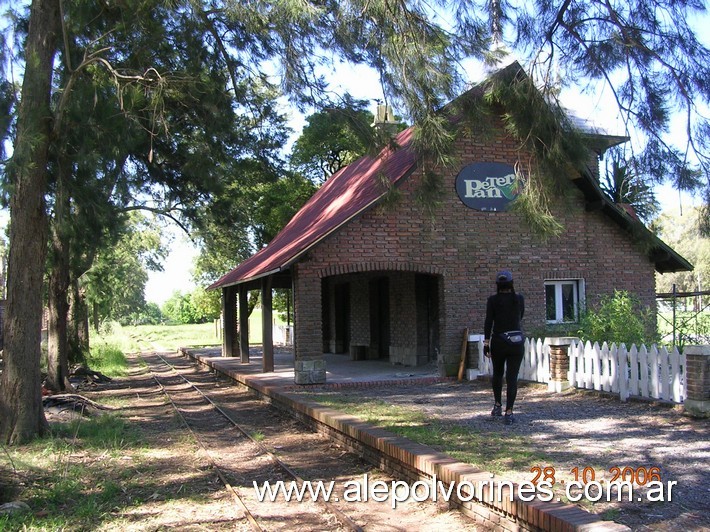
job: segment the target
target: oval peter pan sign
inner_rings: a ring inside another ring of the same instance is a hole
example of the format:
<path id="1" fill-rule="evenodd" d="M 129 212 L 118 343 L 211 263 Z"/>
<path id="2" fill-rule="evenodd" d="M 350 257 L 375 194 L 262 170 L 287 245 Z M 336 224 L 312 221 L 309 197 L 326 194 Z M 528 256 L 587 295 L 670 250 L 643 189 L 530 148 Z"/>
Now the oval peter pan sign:
<path id="1" fill-rule="evenodd" d="M 517 195 L 515 184 L 515 171 L 512 166 L 500 163 L 481 163 L 468 164 L 461 170 L 456 179 L 456 189 L 459 197 L 464 204 L 470 208 L 483 211 L 502 211 L 507 209 L 508 205 Z"/>

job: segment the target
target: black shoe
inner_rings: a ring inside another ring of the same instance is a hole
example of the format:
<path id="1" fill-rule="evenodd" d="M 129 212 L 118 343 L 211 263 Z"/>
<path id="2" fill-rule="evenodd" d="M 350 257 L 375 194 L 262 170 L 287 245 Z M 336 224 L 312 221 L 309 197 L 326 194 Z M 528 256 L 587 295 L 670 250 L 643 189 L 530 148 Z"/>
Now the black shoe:
<path id="1" fill-rule="evenodd" d="M 494 406 L 491 412 L 491 416 L 498 417 L 502 416 L 502 405 L 494 405 Z"/>
<path id="2" fill-rule="evenodd" d="M 512 412 L 510 414 L 506 413 L 504 416 L 504 424 L 509 425 L 513 424 L 514 420 L 514 418 Z"/>

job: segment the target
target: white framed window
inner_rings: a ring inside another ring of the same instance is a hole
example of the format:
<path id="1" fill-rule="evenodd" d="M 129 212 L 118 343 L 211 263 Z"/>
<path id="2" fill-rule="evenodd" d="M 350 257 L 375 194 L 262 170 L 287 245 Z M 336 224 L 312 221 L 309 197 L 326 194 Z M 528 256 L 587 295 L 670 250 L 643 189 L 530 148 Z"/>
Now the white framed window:
<path id="1" fill-rule="evenodd" d="M 582 279 L 568 279 L 564 280 L 549 280 L 545 281 L 546 319 L 547 323 L 573 323 L 579 321 L 580 310 L 583 306 L 584 302 L 584 283 Z"/>

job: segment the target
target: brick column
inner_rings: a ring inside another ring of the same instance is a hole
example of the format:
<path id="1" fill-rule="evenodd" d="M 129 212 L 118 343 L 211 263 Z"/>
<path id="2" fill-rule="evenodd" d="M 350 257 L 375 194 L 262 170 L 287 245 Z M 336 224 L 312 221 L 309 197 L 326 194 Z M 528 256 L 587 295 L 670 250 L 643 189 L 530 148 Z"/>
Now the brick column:
<path id="1" fill-rule="evenodd" d="M 294 267 L 293 279 L 294 293 L 294 352 L 295 356 L 294 373 L 295 384 L 322 384 L 326 382 L 326 365 L 323 353 L 322 314 L 321 293 L 321 279 L 315 274 L 304 269 L 301 265 L 297 263 Z"/>
<path id="2" fill-rule="evenodd" d="M 686 366 L 685 370 L 686 380 L 686 398 L 684 404 L 685 411 L 696 417 L 710 417 L 710 346 L 686 346 L 684 350 L 686 358 Z"/>
<path id="3" fill-rule="evenodd" d="M 561 392 L 571 387 L 568 379 L 569 363 L 568 348 L 578 338 L 570 337 L 556 337 L 548 339 L 550 357 L 549 358 L 550 379 L 548 383 L 548 391 Z"/>

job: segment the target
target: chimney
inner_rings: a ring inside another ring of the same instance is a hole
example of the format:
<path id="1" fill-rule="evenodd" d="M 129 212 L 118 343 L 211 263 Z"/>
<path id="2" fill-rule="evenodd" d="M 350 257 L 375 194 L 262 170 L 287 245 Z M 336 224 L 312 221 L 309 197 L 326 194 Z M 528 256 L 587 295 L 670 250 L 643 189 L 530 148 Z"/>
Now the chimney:
<path id="1" fill-rule="evenodd" d="M 378 104 L 377 107 L 373 124 L 371 124 L 372 127 L 388 131 L 392 134 L 396 133 L 397 127 L 401 123 L 395 117 L 391 107 L 386 104 Z"/>

